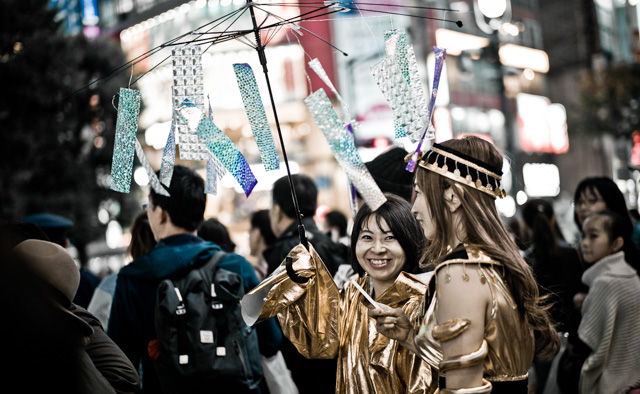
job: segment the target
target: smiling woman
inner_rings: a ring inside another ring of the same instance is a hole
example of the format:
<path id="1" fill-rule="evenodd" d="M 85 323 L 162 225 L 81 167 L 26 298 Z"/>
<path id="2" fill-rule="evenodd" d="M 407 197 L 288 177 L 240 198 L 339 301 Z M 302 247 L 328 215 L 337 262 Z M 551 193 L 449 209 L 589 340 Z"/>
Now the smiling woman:
<path id="1" fill-rule="evenodd" d="M 242 300 L 245 320 L 249 314 L 251 298 L 261 302 L 258 321 L 277 315 L 283 332 L 306 358 L 337 358 L 337 374 L 336 393 L 433 393 L 437 387 L 434 371 L 420 356 L 401 346 L 397 341 L 378 334 L 375 320 L 368 317 L 368 304 L 360 292 L 371 295 L 374 302 L 402 310 L 413 327 L 419 327 L 425 305 L 428 278 L 423 274 L 416 274 L 426 241 L 419 223 L 412 214 L 410 205 L 405 199 L 386 193 L 387 201 L 374 212 L 365 204 L 356 214 L 351 239 L 351 264 L 358 277 L 346 282 L 342 290 L 338 289 L 326 268 L 311 245 L 308 251 L 300 244 L 290 252 L 295 272 L 309 280 L 303 284 L 296 284 L 285 274 L 283 265 Z"/>

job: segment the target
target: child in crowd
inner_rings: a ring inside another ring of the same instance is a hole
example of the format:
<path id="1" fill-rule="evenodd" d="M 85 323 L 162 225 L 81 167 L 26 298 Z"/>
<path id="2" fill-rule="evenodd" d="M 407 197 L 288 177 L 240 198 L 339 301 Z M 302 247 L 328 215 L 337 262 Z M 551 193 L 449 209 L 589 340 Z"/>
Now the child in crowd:
<path id="1" fill-rule="evenodd" d="M 637 364 L 640 359 L 640 310 L 637 306 L 640 296 L 640 280 L 635 270 L 625 261 L 624 246 L 624 221 L 617 213 L 610 211 L 601 211 L 590 215 L 583 223 L 581 247 L 587 268 L 582 277 L 582 282 L 590 288 L 582 304 L 582 318 L 578 332 L 579 338 L 593 350 L 582 367 L 580 379 L 580 393 L 627 393 L 630 389 L 640 387 L 640 370 Z"/>

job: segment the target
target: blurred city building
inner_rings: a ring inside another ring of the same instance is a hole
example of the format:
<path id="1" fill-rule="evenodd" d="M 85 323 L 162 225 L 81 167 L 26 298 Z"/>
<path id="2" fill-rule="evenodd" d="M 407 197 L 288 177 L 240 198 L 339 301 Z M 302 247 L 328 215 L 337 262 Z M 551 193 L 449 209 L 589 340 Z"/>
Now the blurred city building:
<path id="1" fill-rule="evenodd" d="M 639 0 L 432 0 L 378 0 L 364 2 L 354 1 L 355 9 L 300 23 L 308 31 L 285 28 L 271 34 L 265 51 L 284 142 L 293 172 L 303 172 L 313 177 L 320 188 L 319 206 L 350 213 L 347 180 L 302 101 L 311 92 L 323 87 L 332 98 L 331 93 L 306 63 L 317 57 L 360 124 L 355 138 L 363 160 L 368 162 L 394 142 L 412 149 L 407 141 L 394 141 L 392 112 L 371 75 L 370 68 L 385 56 L 383 33 L 392 28 L 406 28 L 414 48 L 426 93 L 430 95 L 434 65 L 434 45 L 448 49 L 433 117 L 437 141 L 472 133 L 492 141 L 507 153 L 504 182 L 509 195 L 498 207 L 505 217 L 512 217 L 529 196 L 554 198 L 559 218 L 568 233 L 572 230 L 570 199 L 577 183 L 587 175 L 607 175 L 615 179 L 628 197 L 629 208 L 637 208 L 639 172 L 630 169 L 633 129 L 625 126 L 623 119 L 597 135 L 582 132 L 580 121 L 585 107 L 580 91 L 584 78 L 620 64 L 639 64 L 640 46 L 638 38 Z M 171 55 L 168 47 L 145 59 L 144 54 L 170 40 L 214 21 L 218 21 L 243 5 L 245 0 L 50 0 L 51 7 L 59 7 L 70 32 L 108 36 L 119 41 L 129 60 L 142 59 L 131 71 L 143 98 L 139 137 L 154 168 L 158 168 L 171 121 L 171 64 L 161 61 Z M 205 93 L 210 96 L 214 122 L 232 139 L 250 161 L 260 183 L 248 199 L 231 178 L 223 180 L 216 196 L 210 197 L 206 215 L 216 217 L 230 229 L 240 252 L 246 248 L 249 213 L 269 206 L 271 182 L 285 174 L 284 170 L 266 173 L 262 168 L 232 69 L 232 63 L 249 63 L 255 72 L 268 118 L 274 121 L 262 70 L 256 51 L 238 39 L 209 47 L 203 56 Z M 282 18 L 292 17 L 321 6 L 322 2 L 305 0 L 297 1 L 261 1 L 272 5 L 263 8 Z M 252 28 L 247 15 L 220 25 L 215 30 Z M 387 5 L 388 13 L 372 12 L 372 3 Z M 636 115 L 636 125 L 638 101 L 630 101 L 628 117 Z M 462 20 L 462 28 L 439 19 Z M 272 126 L 276 146 L 280 150 L 274 122 Z M 451 9 L 457 12 L 429 10 L 424 7 Z M 259 19 L 274 17 L 257 10 Z M 640 166 L 640 133 L 638 137 L 638 162 Z M 204 163 L 196 162 L 195 166 L 204 172 Z M 145 186 L 143 174 L 135 181 Z M 330 42 L 338 51 L 315 36 Z"/>

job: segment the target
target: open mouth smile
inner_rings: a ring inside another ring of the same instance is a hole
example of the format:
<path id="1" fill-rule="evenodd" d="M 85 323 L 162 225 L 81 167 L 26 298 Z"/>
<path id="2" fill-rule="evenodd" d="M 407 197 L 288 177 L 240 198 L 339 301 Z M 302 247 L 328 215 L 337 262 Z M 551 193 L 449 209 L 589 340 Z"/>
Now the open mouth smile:
<path id="1" fill-rule="evenodd" d="M 382 268 L 387 266 L 390 261 L 389 259 L 368 259 L 369 264 L 374 268 Z"/>

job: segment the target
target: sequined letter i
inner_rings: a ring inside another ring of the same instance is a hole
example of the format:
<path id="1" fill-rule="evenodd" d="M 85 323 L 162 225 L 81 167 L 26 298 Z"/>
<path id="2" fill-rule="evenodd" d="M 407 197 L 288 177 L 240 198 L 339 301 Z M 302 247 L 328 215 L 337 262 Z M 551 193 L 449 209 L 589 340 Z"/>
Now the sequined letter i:
<path id="1" fill-rule="evenodd" d="M 119 99 L 114 150 L 112 159 L 111 178 L 110 189 L 124 193 L 129 193 L 130 189 L 135 148 L 136 134 L 137 130 L 141 99 L 140 91 L 122 88 L 120 88 Z"/>
<path id="2" fill-rule="evenodd" d="M 259 151 L 264 167 L 266 171 L 275 170 L 279 168 L 279 160 L 269 125 L 253 71 L 249 65 L 243 63 L 233 65 L 245 108 Z"/>

